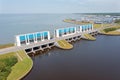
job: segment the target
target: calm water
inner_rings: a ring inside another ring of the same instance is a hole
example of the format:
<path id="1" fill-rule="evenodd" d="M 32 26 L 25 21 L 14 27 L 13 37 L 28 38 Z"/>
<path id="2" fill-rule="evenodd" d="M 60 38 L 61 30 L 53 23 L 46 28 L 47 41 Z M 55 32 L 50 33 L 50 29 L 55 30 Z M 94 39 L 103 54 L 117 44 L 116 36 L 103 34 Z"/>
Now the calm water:
<path id="1" fill-rule="evenodd" d="M 32 71 L 22 80 L 120 80 L 120 36 L 105 36 L 101 35 L 96 37 L 98 39 L 95 41 L 89 41 L 81 40 L 74 43 L 74 48 L 71 50 L 63 50 L 56 48 L 42 55 L 35 56 L 33 59 L 34 65 Z"/>
<path id="2" fill-rule="evenodd" d="M 0 35 L 1 39 L 0 40 L 0 44 L 8 43 L 12 43 L 16 42 L 14 40 L 14 36 L 18 34 L 21 34 L 34 32 L 45 31 L 49 31 L 47 30 L 51 31 L 51 34 L 53 34 L 54 29 L 66 27 L 71 26 L 76 26 L 73 24 L 65 23 L 61 20 L 63 20 L 67 18 L 79 19 L 80 17 L 80 15 L 70 14 L 0 14 Z"/>
<path id="3" fill-rule="evenodd" d="M 97 40 L 95 41 L 87 41 L 83 40 L 75 42 L 73 45 L 74 45 L 74 48 L 71 50 L 63 50 L 56 48 L 55 48 L 50 51 L 45 53 L 46 54 L 35 56 L 33 59 L 32 57 L 34 64 L 32 71 L 22 80 L 120 80 L 120 36 L 105 36 L 101 35 L 103 36 L 97 36 Z M 74 24 L 70 24 L 62 22 L 65 18 L 75 18 L 79 19 L 81 16 L 82 15 L 68 14 L 0 14 L 0 35 L 1 39 L 0 40 L 0 44 L 9 43 L 14 42 L 14 37 L 16 34 L 20 34 L 33 32 L 47 30 L 51 31 L 51 34 L 53 34 L 53 30 L 57 28 L 72 26 L 76 26 Z"/>

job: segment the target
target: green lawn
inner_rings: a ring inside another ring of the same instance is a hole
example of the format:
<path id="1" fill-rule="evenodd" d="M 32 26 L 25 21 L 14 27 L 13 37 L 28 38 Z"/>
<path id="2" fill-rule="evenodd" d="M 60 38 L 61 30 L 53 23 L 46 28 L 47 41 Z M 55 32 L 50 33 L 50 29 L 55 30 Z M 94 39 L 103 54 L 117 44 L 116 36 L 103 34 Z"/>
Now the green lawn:
<path id="1" fill-rule="evenodd" d="M 86 39 L 91 40 L 95 40 L 97 39 L 93 37 L 93 36 L 89 34 L 85 34 L 83 35 L 87 38 Z"/>
<path id="2" fill-rule="evenodd" d="M 73 47 L 73 45 L 72 45 L 65 40 L 60 40 L 56 42 L 58 43 L 60 48 L 65 49 L 72 49 Z"/>
<path id="3" fill-rule="evenodd" d="M 33 65 L 32 59 L 26 55 L 26 54 L 22 49 L 21 51 L 13 52 L 0 55 L 0 65 L 0 69 L 3 68 L 2 65 L 4 66 L 5 62 L 4 62 L 3 61 L 3 59 L 8 60 L 6 61 L 7 63 L 11 63 L 10 60 L 11 62 L 12 60 L 12 65 L 14 60 L 13 61 L 11 57 L 14 57 L 12 56 L 16 57 L 17 61 L 17 63 L 13 65 L 11 66 L 10 67 L 11 64 L 8 64 L 7 67 L 9 73 L 4 73 L 3 70 L 0 70 L 0 73 L 2 76 L 0 76 L 0 80 L 6 80 L 7 77 L 7 80 L 19 80 L 27 74 L 31 69 Z M 3 62 L 2 64 L 1 62 L 2 62 Z"/>
<path id="4" fill-rule="evenodd" d="M 14 46 L 14 44 L 10 43 L 8 44 L 0 44 L 0 49 L 6 48 Z"/>
<path id="5" fill-rule="evenodd" d="M 0 55 L 0 80 L 6 80 L 9 74 L 11 73 L 12 69 L 11 69 L 18 61 L 18 60 L 14 52 L 10 52 L 12 53 Z"/>
<path id="6" fill-rule="evenodd" d="M 114 35 L 112 36 L 116 35 L 120 35 L 120 31 L 112 31 L 106 32 L 102 30 L 100 32 L 105 35 Z"/>
<path id="7" fill-rule="evenodd" d="M 22 58 L 18 60 L 20 61 L 19 62 L 15 64 L 16 65 L 12 67 L 12 71 L 10 75 L 8 76 L 7 80 L 18 80 L 26 75 L 31 69 L 33 65 L 33 63 L 31 59 L 32 58 L 30 58 L 26 55 L 27 54 L 23 52 L 25 51 L 17 51 L 18 56 L 17 54 L 18 58 Z"/>
<path id="8" fill-rule="evenodd" d="M 120 35 L 120 31 L 116 31 L 119 29 L 120 29 L 120 25 L 116 25 L 118 26 L 112 26 L 114 27 L 103 29 L 105 30 L 100 30 L 101 33 L 107 35 Z"/>

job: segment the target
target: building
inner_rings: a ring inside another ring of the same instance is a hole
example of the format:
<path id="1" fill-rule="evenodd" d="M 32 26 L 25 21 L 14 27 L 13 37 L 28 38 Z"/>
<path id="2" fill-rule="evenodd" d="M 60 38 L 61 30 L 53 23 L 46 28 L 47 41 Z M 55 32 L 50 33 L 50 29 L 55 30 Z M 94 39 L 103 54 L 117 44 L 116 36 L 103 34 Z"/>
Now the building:
<path id="1" fill-rule="evenodd" d="M 69 28 L 64 28 L 56 29 L 54 35 L 55 33 L 55 37 L 60 37 L 72 34 L 76 33 L 76 27 L 67 27 Z"/>
<path id="2" fill-rule="evenodd" d="M 25 34 L 16 35 L 15 38 L 15 45 L 18 46 L 28 45 L 33 43 L 42 42 L 40 41 L 50 40 L 51 39 L 50 32 L 48 31 L 44 31 L 42 32 L 37 32 Z M 87 24 L 85 25 L 80 25 L 75 27 L 71 27 L 56 29 L 54 32 L 54 37 L 60 38 L 58 37 L 63 37 L 74 34 L 79 33 L 80 33 L 93 30 L 93 25 L 91 24 Z"/>
<path id="3" fill-rule="evenodd" d="M 50 39 L 50 35 L 49 31 L 44 31 L 42 32 L 38 32 L 25 34 L 16 35 L 15 38 L 15 42 L 16 40 L 15 45 L 17 46 L 28 45 L 32 43 L 36 43 L 41 41 L 48 40 Z"/>
<path id="4" fill-rule="evenodd" d="M 55 37 L 61 37 L 69 35 L 74 34 L 77 32 L 80 33 L 78 32 L 83 32 L 93 30 L 93 24 L 89 24 L 85 25 L 82 25 L 74 27 L 63 28 L 57 29 L 56 29 L 54 33 L 55 35 Z"/>

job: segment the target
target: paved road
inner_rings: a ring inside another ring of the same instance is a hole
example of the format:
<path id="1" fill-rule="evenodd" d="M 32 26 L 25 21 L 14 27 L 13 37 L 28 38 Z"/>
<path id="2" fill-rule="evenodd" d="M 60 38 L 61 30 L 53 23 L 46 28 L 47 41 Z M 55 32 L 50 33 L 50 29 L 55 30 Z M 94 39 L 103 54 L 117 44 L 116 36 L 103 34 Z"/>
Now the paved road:
<path id="1" fill-rule="evenodd" d="M 18 50 L 16 46 L 12 47 L 6 48 L 3 49 L 0 49 L 0 54 L 3 54 L 16 51 Z"/>

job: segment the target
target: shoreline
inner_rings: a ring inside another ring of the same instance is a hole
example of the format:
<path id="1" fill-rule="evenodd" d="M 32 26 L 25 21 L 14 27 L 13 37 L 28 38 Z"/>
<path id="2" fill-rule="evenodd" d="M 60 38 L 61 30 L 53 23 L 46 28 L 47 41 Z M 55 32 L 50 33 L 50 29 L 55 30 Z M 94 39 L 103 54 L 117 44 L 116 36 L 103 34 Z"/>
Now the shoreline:
<path id="1" fill-rule="evenodd" d="M 24 50 L 24 55 L 25 53 L 24 57 L 28 57 L 27 58 L 31 63 L 29 68 L 25 73 L 21 74 L 22 75 L 15 79 L 15 80 L 18 79 L 16 80 L 21 79 L 22 79 L 26 76 L 28 75 L 26 74 L 29 74 L 33 67 L 33 62 L 31 58 L 27 55 L 25 51 Z M 91 36 L 87 35 L 86 34 L 86 38 L 89 40 L 95 40 L 97 39 Z M 116 34 L 107 34 L 105 31 L 104 35 L 109 35 L 116 36 Z M 19 64 L 19 62 L 17 62 L 12 68 L 13 70 L 15 66 Z M 20 62 L 24 64 L 26 62 L 22 62 L 22 61 Z M 13 80 L 11 77 L 10 79 L 7 80 Z M 11 73 L 9 75 L 13 74 L 11 70 Z M 120 32 L 120 28 L 118 31 Z M 25 59 L 22 60 L 25 61 L 27 59 L 23 60 Z M 118 34 L 117 34 L 118 36 L 120 35 Z M 74 22 L 73 24 L 75 24 Z M 7 52 L 6 54 L 8 54 Z M 21 67 L 23 67 L 22 65 Z M 12 71 L 14 72 L 14 70 Z M 103 30 L 104 30 L 104 29 L 103 28 Z M 72 47 L 73 47 L 73 46 L 72 45 Z M 8 48 L 9 48 L 9 47 L 8 46 Z M 25 66 L 26 66 L 26 65 L 25 64 Z M 21 72 L 22 72 L 22 71 L 21 70 Z M 14 73 L 14 74 L 15 74 L 16 73 Z M 8 75 L 8 77 L 9 77 L 9 76 Z"/>
<path id="2" fill-rule="evenodd" d="M 9 53 L 4 54 L 0 54 L 0 57 L 5 56 L 5 58 L 9 58 L 11 56 L 16 56 L 17 60 L 18 60 L 16 64 L 11 67 L 11 71 L 6 78 L 8 80 L 20 80 L 26 76 L 28 74 L 29 74 L 33 67 L 33 59 L 32 61 L 31 57 L 28 56 L 25 52 L 26 51 L 19 51 L 15 52 L 11 52 L 12 54 L 13 55 L 8 55 Z"/>
<path id="3" fill-rule="evenodd" d="M 19 77 L 18 80 L 22 79 L 30 73 L 33 67 L 33 60 L 32 62 L 32 64 L 29 70 L 24 74 L 22 75 L 24 76 Z M 32 60 L 31 58 L 30 59 Z"/>
<path id="4" fill-rule="evenodd" d="M 33 62 L 31 58 L 27 55 L 25 51 L 19 51 L 18 55 L 19 53 L 19 56 L 23 59 L 19 61 L 12 67 L 12 70 L 8 77 L 7 76 L 7 80 L 19 80 L 23 78 L 25 77 L 23 76 L 25 76 L 32 70 L 33 66 Z M 16 57 L 19 59 L 20 59 L 18 56 Z M 23 67 L 23 68 L 22 69 L 22 67 Z"/>

